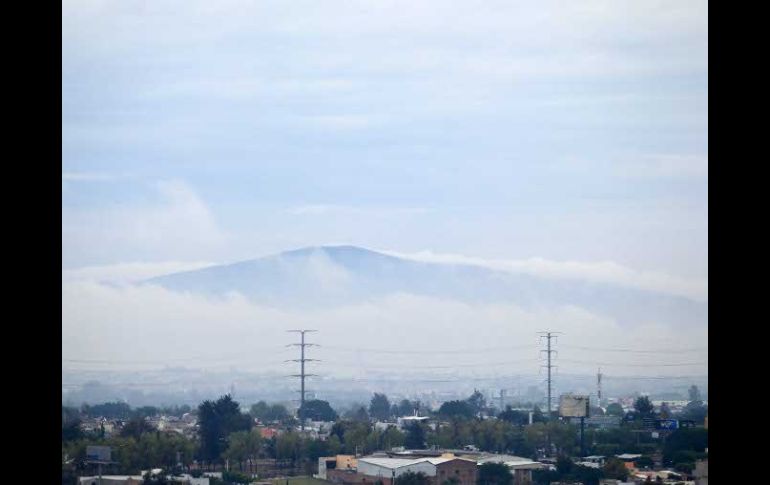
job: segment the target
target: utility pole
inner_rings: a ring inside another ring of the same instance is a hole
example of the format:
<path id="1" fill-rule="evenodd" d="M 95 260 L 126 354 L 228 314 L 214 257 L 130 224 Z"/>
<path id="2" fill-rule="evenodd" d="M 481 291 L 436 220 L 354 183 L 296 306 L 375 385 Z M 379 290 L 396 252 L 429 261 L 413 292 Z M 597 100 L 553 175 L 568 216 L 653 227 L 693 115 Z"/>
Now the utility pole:
<path id="1" fill-rule="evenodd" d="M 305 420 L 304 415 L 305 393 L 306 395 L 305 382 L 306 377 L 314 376 L 314 374 L 307 374 L 305 371 L 305 362 L 312 361 L 318 361 L 318 359 L 309 359 L 305 357 L 305 347 L 316 346 L 318 344 L 306 343 L 305 340 L 305 333 L 316 332 L 316 330 L 303 329 L 301 330 L 289 330 L 287 332 L 300 333 L 301 337 L 300 343 L 289 344 L 286 346 L 295 346 L 300 347 L 300 359 L 290 359 L 286 362 L 300 362 L 300 374 L 295 374 L 291 377 L 299 377 L 301 382 L 300 395 L 300 407 L 298 412 L 302 431 L 304 431 L 304 426 Z"/>
<path id="2" fill-rule="evenodd" d="M 547 416 L 550 420 L 552 409 L 552 369 L 557 366 L 552 365 L 552 354 L 558 354 L 558 351 L 552 349 L 552 341 L 557 338 L 556 334 L 560 334 L 562 332 L 554 332 L 548 331 L 544 332 L 538 332 L 541 336 L 541 341 L 546 338 L 546 349 L 539 351 L 547 353 L 547 364 L 541 367 L 547 367 L 547 409 L 548 413 Z"/>
<path id="3" fill-rule="evenodd" d="M 602 397 L 602 378 L 603 374 L 601 372 L 601 368 L 599 367 L 597 375 L 597 404 L 600 408 L 601 407 Z"/>
<path id="4" fill-rule="evenodd" d="M 541 341 L 545 338 L 546 340 L 546 349 L 539 351 L 546 353 L 547 363 L 544 367 L 547 367 L 547 421 L 551 422 L 552 406 L 552 370 L 554 366 L 552 363 L 552 354 L 557 353 L 557 351 L 552 349 L 552 340 L 556 339 L 559 332 L 543 331 L 545 332 L 539 332 Z M 549 455 L 552 451 L 550 428 L 547 433 L 548 448 Z"/>

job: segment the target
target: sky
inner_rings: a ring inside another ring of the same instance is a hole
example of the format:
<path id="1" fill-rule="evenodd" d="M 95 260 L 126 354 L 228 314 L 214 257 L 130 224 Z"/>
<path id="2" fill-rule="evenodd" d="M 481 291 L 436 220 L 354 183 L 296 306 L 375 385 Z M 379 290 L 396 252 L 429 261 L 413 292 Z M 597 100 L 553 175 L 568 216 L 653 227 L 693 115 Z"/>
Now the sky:
<path id="1" fill-rule="evenodd" d="M 456 2 L 428 1 L 132 1 L 64 0 L 62 7 L 62 198 L 63 325 L 65 353 L 89 353 L 94 343 L 118 340 L 114 332 L 100 336 L 110 317 L 103 314 L 112 296 L 86 276 L 109 274 L 120 280 L 252 258 L 306 246 L 344 243 L 416 257 L 472 259 L 490 264 L 533 265 L 551 271 L 663 286 L 707 300 L 708 266 L 708 22 L 707 1 Z M 131 309 L 158 296 L 121 293 L 121 305 Z M 78 336 L 94 324 L 87 346 Z"/>

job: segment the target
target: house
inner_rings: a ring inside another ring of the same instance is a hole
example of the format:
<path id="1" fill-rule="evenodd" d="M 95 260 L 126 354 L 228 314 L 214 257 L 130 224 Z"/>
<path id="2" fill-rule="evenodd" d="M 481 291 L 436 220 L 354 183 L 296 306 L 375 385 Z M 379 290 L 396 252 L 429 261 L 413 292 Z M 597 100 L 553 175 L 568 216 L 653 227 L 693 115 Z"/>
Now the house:
<path id="1" fill-rule="evenodd" d="M 599 455 L 591 455 L 583 458 L 583 463 L 587 463 L 585 462 L 591 463 L 598 464 L 598 467 L 603 467 L 605 463 L 605 456 Z"/>
<path id="2" fill-rule="evenodd" d="M 431 485 L 440 485 L 451 478 L 456 478 L 458 485 L 476 485 L 477 465 L 475 461 L 451 456 L 419 458 L 414 459 L 406 458 L 374 457 L 358 458 L 357 474 L 363 479 L 359 483 L 374 482 L 381 482 L 385 485 L 393 485 L 393 481 L 398 477 L 406 473 L 423 473 L 428 476 Z"/>
<path id="3" fill-rule="evenodd" d="M 355 471 L 357 467 L 357 459 L 352 455 L 337 455 L 333 457 L 320 457 L 318 460 L 318 472 L 315 478 L 327 480 L 327 470 L 332 470 Z"/>
<path id="4" fill-rule="evenodd" d="M 264 439 L 270 439 L 279 435 L 279 431 L 275 428 L 269 427 L 257 427 L 256 429 L 260 432 L 260 436 Z"/>
<path id="5" fill-rule="evenodd" d="M 511 471 L 514 478 L 513 485 L 529 485 L 533 483 L 532 470 L 538 470 L 548 468 L 545 464 L 525 458 L 512 455 L 486 455 L 479 458 L 477 461 L 479 465 L 486 463 L 504 463 Z"/>
<path id="6" fill-rule="evenodd" d="M 421 416 L 404 416 L 398 418 L 397 423 L 398 427 L 403 430 L 415 423 L 426 423 L 429 419 L 429 417 Z"/>

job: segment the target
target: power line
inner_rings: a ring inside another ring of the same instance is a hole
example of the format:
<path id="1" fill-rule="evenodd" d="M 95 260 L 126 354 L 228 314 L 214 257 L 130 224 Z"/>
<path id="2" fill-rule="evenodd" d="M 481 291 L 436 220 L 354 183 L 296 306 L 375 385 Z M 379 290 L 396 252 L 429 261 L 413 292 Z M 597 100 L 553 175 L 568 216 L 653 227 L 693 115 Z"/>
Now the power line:
<path id="1" fill-rule="evenodd" d="M 590 361 L 586 361 L 567 359 L 562 359 L 563 362 L 577 363 L 595 365 L 601 365 L 623 367 L 672 367 L 685 366 L 708 365 L 708 362 L 675 363 L 644 364 L 636 364 L 614 363 Z"/>
<path id="2" fill-rule="evenodd" d="M 437 350 L 396 350 L 378 349 L 356 348 L 333 346 L 324 346 L 324 348 L 335 350 L 354 352 L 381 353 L 384 354 L 415 354 L 419 355 L 432 354 L 449 354 L 453 355 L 458 354 L 485 353 L 495 351 L 505 351 L 528 348 L 533 349 L 537 347 L 536 345 L 520 345 L 516 346 L 496 347 L 471 349 Z"/>
<path id="3" fill-rule="evenodd" d="M 633 349 L 625 348 L 610 348 L 590 347 L 571 345 L 564 344 L 563 347 L 571 349 L 575 349 L 593 351 L 615 352 L 632 353 L 659 354 L 684 353 L 687 352 L 697 352 L 708 351 L 708 348 L 686 348 L 678 349 L 656 350 Z"/>

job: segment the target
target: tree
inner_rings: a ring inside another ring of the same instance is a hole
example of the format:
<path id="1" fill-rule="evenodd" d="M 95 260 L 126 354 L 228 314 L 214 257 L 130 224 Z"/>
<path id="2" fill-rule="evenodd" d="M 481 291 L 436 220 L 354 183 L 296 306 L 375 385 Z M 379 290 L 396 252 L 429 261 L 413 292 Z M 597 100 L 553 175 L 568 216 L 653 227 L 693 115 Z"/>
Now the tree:
<path id="1" fill-rule="evenodd" d="M 474 408 L 466 401 L 448 401 L 443 403 L 439 409 L 438 414 L 443 417 L 468 418 L 472 418 L 474 414 Z"/>
<path id="2" fill-rule="evenodd" d="M 502 463 L 484 463 L 478 467 L 478 478 L 477 483 L 480 485 L 511 485 L 513 481 L 513 477 L 508 466 Z"/>
<path id="3" fill-rule="evenodd" d="M 700 392 L 697 385 L 692 385 L 688 390 L 689 401 L 701 401 L 701 397 Z"/>
<path id="4" fill-rule="evenodd" d="M 201 455 L 204 460 L 211 461 L 219 460 L 227 445 L 226 438 L 233 432 L 251 429 L 252 421 L 250 417 L 240 412 L 239 404 L 228 394 L 215 401 L 206 400 L 199 405 L 198 412 L 199 435 L 201 442 Z"/>
<path id="5" fill-rule="evenodd" d="M 429 477 L 423 472 L 417 472 L 417 473 L 409 471 L 398 476 L 395 481 L 395 485 L 429 485 L 430 481 Z"/>
<path id="6" fill-rule="evenodd" d="M 664 457 L 664 461 L 669 464 L 684 463 L 694 463 L 698 453 L 703 453 L 708 446 L 708 430 L 701 428 L 682 428 L 675 431 L 667 437 L 663 451 Z"/>
<path id="7" fill-rule="evenodd" d="M 312 420 L 313 421 L 335 421 L 338 417 L 337 413 L 333 410 L 328 402 L 323 400 L 310 400 L 304 402 L 304 405 L 300 408 L 298 413 L 301 419 L 303 418 Z"/>
<path id="8" fill-rule="evenodd" d="M 620 417 L 624 416 L 624 411 L 622 406 L 618 403 L 612 403 L 607 406 L 606 410 L 606 414 L 610 416 L 615 416 Z"/>
<path id="9" fill-rule="evenodd" d="M 82 439 L 85 436 L 80 426 L 82 422 L 78 419 L 74 419 L 67 422 L 62 422 L 62 442 L 75 441 Z"/>
<path id="10" fill-rule="evenodd" d="M 301 455 L 301 447 L 302 443 L 299 434 L 293 431 L 278 436 L 276 442 L 276 459 L 289 460 L 294 464 Z"/>
<path id="11" fill-rule="evenodd" d="M 540 410 L 539 406 L 534 406 L 533 411 L 533 423 L 544 423 L 546 422 L 546 418 L 542 411 Z"/>
<path id="12" fill-rule="evenodd" d="M 385 394 L 375 393 L 371 400 L 369 407 L 369 415 L 373 418 L 382 421 L 389 419 L 391 407 L 389 400 Z"/>
<path id="13" fill-rule="evenodd" d="M 239 469 L 242 469 L 242 463 L 250 459 L 257 457 L 262 445 L 262 438 L 260 434 L 253 430 L 248 431 L 239 431 L 229 434 L 227 441 L 227 447 L 222 455 L 231 461 L 239 464 Z"/>
<path id="14" fill-rule="evenodd" d="M 404 398 L 398 405 L 398 416 L 409 416 L 413 415 L 417 411 L 419 411 L 420 405 L 419 401 L 411 401 Z"/>
<path id="15" fill-rule="evenodd" d="M 120 436 L 125 437 L 132 437 L 138 440 L 142 434 L 156 431 L 156 428 L 149 423 L 144 417 L 139 416 L 131 419 L 124 425 L 120 432 Z"/>
<path id="16" fill-rule="evenodd" d="M 557 459 L 556 466 L 558 472 L 563 475 L 566 475 L 571 473 L 574 465 L 573 461 L 568 457 L 564 455 L 560 455 Z"/>
<path id="17" fill-rule="evenodd" d="M 257 403 L 252 405 L 249 412 L 252 417 L 257 419 L 262 422 L 268 423 L 273 422 L 287 422 L 291 417 L 289 411 L 282 404 L 275 404 L 269 405 L 264 401 L 260 401 Z"/>
<path id="18" fill-rule="evenodd" d="M 642 396 L 637 398 L 634 404 L 634 408 L 638 416 L 642 418 L 652 417 L 654 413 L 654 408 L 652 404 L 647 396 Z"/>
<path id="19" fill-rule="evenodd" d="M 361 406 L 351 412 L 351 417 L 354 421 L 365 422 L 369 423 L 370 417 L 365 407 Z"/>
<path id="20" fill-rule="evenodd" d="M 629 474 L 628 469 L 623 461 L 614 457 L 606 459 L 603 469 L 606 478 L 620 480 L 625 481 Z"/>
<path id="21" fill-rule="evenodd" d="M 409 449 L 424 449 L 426 444 L 426 431 L 420 423 L 413 423 L 407 428 L 407 432 L 404 441 L 404 446 Z"/>
<path id="22" fill-rule="evenodd" d="M 505 410 L 498 415 L 498 419 L 518 425 L 524 425 L 528 424 L 528 414 L 525 412 L 512 409 L 510 405 L 505 408 Z"/>
<path id="23" fill-rule="evenodd" d="M 671 411 L 669 406 L 668 403 L 664 402 L 661 405 L 659 414 L 661 419 L 669 419 L 671 416 Z"/>
<path id="24" fill-rule="evenodd" d="M 680 416 L 681 419 L 691 420 L 695 421 L 699 423 L 703 423 L 708 411 L 708 407 L 704 405 L 702 401 L 690 401 L 685 407 L 682 412 Z"/>
<path id="25" fill-rule="evenodd" d="M 475 389 L 473 393 L 466 401 L 472 409 L 474 415 L 479 414 L 486 406 L 486 400 L 482 393 Z"/>

